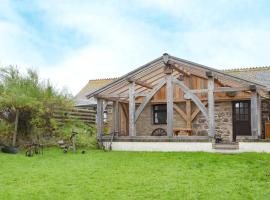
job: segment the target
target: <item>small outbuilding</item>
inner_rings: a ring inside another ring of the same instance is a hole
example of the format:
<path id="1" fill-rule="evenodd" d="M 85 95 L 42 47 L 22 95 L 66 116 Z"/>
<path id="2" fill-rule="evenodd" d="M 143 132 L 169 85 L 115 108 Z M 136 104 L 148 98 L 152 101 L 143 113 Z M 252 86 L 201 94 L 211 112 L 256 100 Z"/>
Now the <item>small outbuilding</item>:
<path id="1" fill-rule="evenodd" d="M 85 86 L 75 95 L 74 99 L 75 103 L 75 107 L 80 108 L 91 108 L 95 109 L 97 104 L 95 98 L 87 98 L 86 96 L 89 92 L 93 92 L 114 81 L 117 78 L 106 78 L 104 79 L 93 79 L 89 80 Z"/>

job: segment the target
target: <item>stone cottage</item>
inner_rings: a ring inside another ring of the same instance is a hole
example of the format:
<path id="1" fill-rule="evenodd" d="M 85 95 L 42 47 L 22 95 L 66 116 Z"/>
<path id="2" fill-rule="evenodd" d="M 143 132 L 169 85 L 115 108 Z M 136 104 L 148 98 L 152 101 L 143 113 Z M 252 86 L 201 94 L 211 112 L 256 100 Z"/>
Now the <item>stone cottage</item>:
<path id="1" fill-rule="evenodd" d="M 214 149 L 239 150 L 243 142 L 267 142 L 268 135 L 269 103 L 270 72 L 269 68 L 255 68 L 248 70 L 232 70 L 222 71 L 166 54 L 121 77 L 101 88 L 88 94 L 86 98 L 95 98 L 97 102 L 97 136 L 101 143 L 110 141 L 110 146 L 115 149 L 132 150 L 203 150 L 210 151 Z M 104 123 L 102 114 L 109 101 L 112 105 L 111 136 L 104 135 Z"/>

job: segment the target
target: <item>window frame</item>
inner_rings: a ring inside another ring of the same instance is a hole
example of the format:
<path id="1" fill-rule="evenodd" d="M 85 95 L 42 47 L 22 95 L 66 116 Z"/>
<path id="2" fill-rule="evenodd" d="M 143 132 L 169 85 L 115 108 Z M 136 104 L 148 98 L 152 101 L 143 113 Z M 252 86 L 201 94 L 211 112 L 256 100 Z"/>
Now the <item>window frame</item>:
<path id="1" fill-rule="evenodd" d="M 152 123 L 155 125 L 166 125 L 167 123 L 167 104 L 156 104 L 152 106 Z M 158 114 L 162 113 L 165 114 L 166 118 L 165 122 L 157 123 L 156 120 L 156 113 Z M 164 108 L 162 109 L 156 109 L 157 106 L 164 106 Z"/>
<path id="2" fill-rule="evenodd" d="M 246 101 L 238 101 L 240 102 L 235 102 L 234 107 L 235 105 L 234 111 L 235 109 L 234 114 L 235 116 L 234 117 L 236 121 L 250 121 L 250 112 L 249 103 Z"/>

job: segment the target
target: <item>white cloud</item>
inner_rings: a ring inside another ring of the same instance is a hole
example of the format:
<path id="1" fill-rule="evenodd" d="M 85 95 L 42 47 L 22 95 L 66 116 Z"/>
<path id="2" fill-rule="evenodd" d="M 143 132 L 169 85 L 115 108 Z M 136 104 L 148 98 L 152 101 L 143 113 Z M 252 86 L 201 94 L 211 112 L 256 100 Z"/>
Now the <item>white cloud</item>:
<path id="1" fill-rule="evenodd" d="M 75 94 L 89 79 L 120 76 L 139 66 L 144 64 L 167 52 L 179 57 L 214 67 L 224 67 L 255 66 L 269 64 L 270 60 L 267 54 L 270 44 L 268 37 L 270 30 L 269 22 L 265 18 L 262 22 L 255 24 L 256 28 L 252 27 L 250 22 L 240 23 L 226 18 L 233 8 L 241 3 L 232 4 L 226 0 L 216 3 L 206 1 L 175 1 L 151 0 L 147 1 L 139 0 L 130 2 L 122 1 L 79 1 L 58 1 L 49 0 L 45 1 L 33 1 L 32 7 L 40 12 L 55 33 L 59 30 L 74 30 L 74 34 L 78 34 L 85 43 L 78 49 L 66 43 L 62 48 L 66 50 L 61 60 L 55 61 L 50 57 L 45 57 L 41 52 L 45 42 L 38 32 L 23 20 L 8 2 L 0 6 L 0 10 L 8 20 L 0 20 L 0 64 L 17 64 L 21 66 L 33 66 L 38 67 L 42 77 L 52 79 L 59 87 L 66 86 Z M 147 20 L 148 15 L 156 14 L 173 20 L 169 22 L 167 26 Z M 55 44 L 50 45 L 56 47 L 63 44 L 54 39 Z M 143 13 L 144 17 L 137 17 L 139 13 Z M 41 44 L 37 47 L 36 43 Z M 134 14 L 134 10 L 138 12 Z"/>
<path id="2" fill-rule="evenodd" d="M 166 48 L 166 42 L 159 38 L 163 31 L 149 25 L 142 22 L 130 19 L 126 19 L 111 7 L 107 9 L 103 7 L 101 15 L 99 8 L 93 8 L 89 10 L 85 10 L 80 7 L 64 5 L 67 10 L 63 11 L 63 7 L 59 8 L 55 5 L 54 9 L 47 8 L 46 13 L 56 20 L 59 25 L 74 28 L 89 37 L 89 45 L 79 50 L 74 50 L 63 62 L 56 66 L 51 66 L 42 73 L 57 81 L 59 85 L 68 85 L 72 92 L 75 93 L 90 79 L 96 78 L 115 77 L 120 76 L 158 56 L 160 56 Z M 93 10 L 95 12 L 89 12 Z"/>
<path id="3" fill-rule="evenodd" d="M 39 39 L 35 34 L 33 29 L 26 24 L 22 19 L 16 12 L 12 6 L 11 1 L 3 0 L 0 5 L 0 40 L 1 45 L 0 46 L 0 65 L 17 65 L 21 67 L 31 67 L 39 64 L 43 64 L 45 59 L 40 55 L 39 51 L 34 44 L 33 41 Z M 1 19 L 2 15 L 3 19 Z"/>

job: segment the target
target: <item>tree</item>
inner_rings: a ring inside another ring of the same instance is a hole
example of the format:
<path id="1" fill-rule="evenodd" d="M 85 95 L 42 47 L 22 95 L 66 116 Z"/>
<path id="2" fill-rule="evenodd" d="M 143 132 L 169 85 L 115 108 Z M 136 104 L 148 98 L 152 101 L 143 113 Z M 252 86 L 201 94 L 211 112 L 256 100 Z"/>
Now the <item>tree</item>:
<path id="1" fill-rule="evenodd" d="M 64 109 L 69 108 L 73 106 L 71 95 L 56 90 L 49 81 L 43 81 L 39 79 L 37 72 L 31 69 L 28 69 L 26 74 L 21 73 L 17 68 L 10 66 L 12 67 L 0 68 L 0 115 L 1 123 L 13 123 L 14 127 L 12 144 L 15 146 L 18 133 L 27 134 L 32 133 L 36 134 L 47 131 L 52 131 L 56 128 L 57 124 L 52 118 L 53 112 L 56 107 Z"/>

